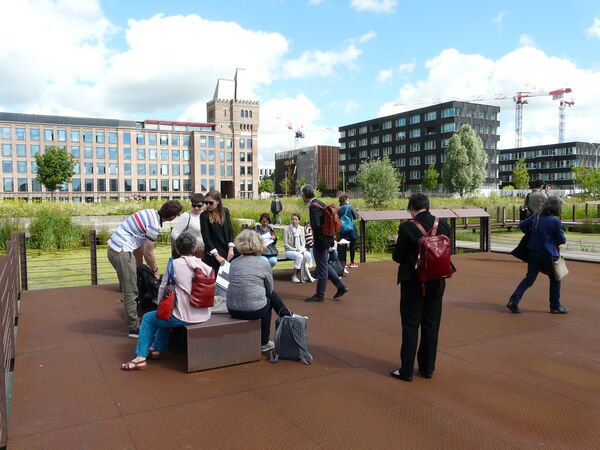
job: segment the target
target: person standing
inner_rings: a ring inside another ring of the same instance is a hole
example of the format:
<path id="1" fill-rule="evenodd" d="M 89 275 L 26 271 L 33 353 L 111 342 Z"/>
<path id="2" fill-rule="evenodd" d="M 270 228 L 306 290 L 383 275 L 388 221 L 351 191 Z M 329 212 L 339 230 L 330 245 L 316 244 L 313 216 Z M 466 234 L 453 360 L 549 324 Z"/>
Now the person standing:
<path id="1" fill-rule="evenodd" d="M 358 217 L 358 216 L 354 208 L 350 205 L 348 195 L 343 194 L 339 198 L 340 207 L 337 211 L 342 223 L 342 227 L 340 233 L 340 238 L 349 241 L 349 244 L 338 244 L 339 261 L 346 267 L 355 268 L 359 266 L 355 262 L 355 245 L 358 238 L 358 232 L 354 222 Z M 347 254 L 348 246 L 350 251 L 350 263 L 347 263 Z"/>
<path id="2" fill-rule="evenodd" d="M 185 213 L 181 214 L 171 231 L 171 240 L 173 244 L 173 257 L 179 257 L 174 244 L 179 235 L 184 232 L 189 232 L 196 236 L 198 246 L 204 247 L 203 240 L 201 232 L 200 217 L 204 200 L 204 195 L 200 193 L 195 193 L 190 196 L 191 209 Z"/>
<path id="3" fill-rule="evenodd" d="M 405 221 L 399 226 L 398 235 L 393 255 L 393 260 L 400 264 L 396 282 L 400 284 L 400 311 L 402 328 L 401 361 L 401 367 L 390 372 L 393 377 L 409 382 L 413 379 L 415 355 L 418 361 L 419 373 L 426 378 L 431 378 L 435 369 L 439 329 L 440 325 L 442 309 L 442 300 L 445 288 L 445 279 L 434 280 L 423 283 L 418 281 L 415 263 L 418 252 L 418 240 L 423 234 L 412 221 Z M 427 231 L 432 228 L 436 219 L 429 211 L 429 198 L 423 194 L 417 193 L 410 196 L 407 208 L 411 216 L 415 220 Z M 439 219 L 437 234 L 442 234 L 451 238 L 451 230 L 445 219 Z M 419 328 L 421 329 L 421 340 L 418 344 Z"/>
<path id="4" fill-rule="evenodd" d="M 570 309 L 560 305 L 560 297 L 561 281 L 555 279 L 553 264 L 559 257 L 559 246 L 566 242 L 561 220 L 559 220 L 562 203 L 558 197 L 551 196 L 545 202 L 539 214 L 535 214 L 520 222 L 519 226 L 524 233 L 530 233 L 528 244 L 529 254 L 527 260 L 528 266 L 526 275 L 511 296 L 506 306 L 513 313 L 520 313 L 519 304 L 526 290 L 533 285 L 540 271 L 548 275 L 550 281 L 549 300 L 551 314 L 566 314 Z"/>
<path id="5" fill-rule="evenodd" d="M 348 289 L 333 269 L 328 263 L 329 250 L 333 245 L 333 237 L 324 235 L 322 229 L 324 218 L 324 210 L 325 204 L 319 200 L 315 198 L 314 187 L 311 185 L 304 185 L 301 189 L 302 198 L 307 204 L 310 215 L 310 223 L 313 233 L 313 255 L 316 266 L 315 274 L 317 279 L 317 284 L 316 293 L 312 296 L 305 299 L 306 302 L 323 302 L 327 285 L 328 278 L 338 289 L 332 298 L 338 299 L 348 292 Z"/>
<path id="6" fill-rule="evenodd" d="M 282 203 L 280 199 L 275 195 L 271 203 L 271 211 L 273 215 L 273 223 L 277 223 L 282 224 L 282 219 L 281 215 L 282 209 Z"/>
<path id="7" fill-rule="evenodd" d="M 205 262 L 215 270 L 215 274 L 218 273 L 220 266 L 233 259 L 234 255 L 234 244 L 233 227 L 231 221 L 229 210 L 222 205 L 221 193 L 215 190 L 210 192 L 205 196 L 204 203 L 207 209 L 200 214 L 200 223 L 202 236 L 205 246 Z"/>
<path id="8" fill-rule="evenodd" d="M 533 188 L 531 192 L 527 195 L 525 199 L 524 206 L 530 210 L 530 214 L 536 214 L 540 212 L 544 203 L 548 197 L 548 190 L 544 190 L 544 184 L 542 180 L 538 179 L 533 182 Z"/>
<path id="9" fill-rule="evenodd" d="M 129 216 L 113 233 L 108 241 L 107 257 L 117 273 L 118 278 L 124 297 L 123 301 L 129 329 L 128 338 L 139 338 L 139 319 L 137 313 L 136 299 L 138 295 L 136 269 L 138 264 L 144 259 L 157 278 L 160 277 L 154 254 L 154 244 L 158 236 L 163 223 L 175 219 L 183 208 L 178 200 L 169 200 L 161 206 L 160 210 L 150 209 L 141 210 Z"/>

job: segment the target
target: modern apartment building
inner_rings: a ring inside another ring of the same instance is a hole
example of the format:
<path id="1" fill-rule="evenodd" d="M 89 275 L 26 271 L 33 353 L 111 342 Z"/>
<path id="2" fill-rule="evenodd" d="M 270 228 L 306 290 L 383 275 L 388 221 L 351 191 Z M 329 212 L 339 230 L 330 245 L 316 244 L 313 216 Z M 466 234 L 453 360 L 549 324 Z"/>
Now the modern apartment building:
<path id="1" fill-rule="evenodd" d="M 218 80 L 213 99 L 207 103 L 207 123 L 149 120 L 137 121 L 11 113 L 0 112 L 0 144 L 2 163 L 1 199 L 18 198 L 37 200 L 51 196 L 36 179 L 35 155 L 49 146 L 65 147 L 76 158 L 75 173 L 71 181 L 61 188 L 58 197 L 63 201 L 88 202 L 107 200 L 126 200 L 135 195 L 145 198 L 183 198 L 192 193 L 218 189 L 225 197 L 252 198 L 258 195 L 258 150 L 259 102 L 241 98 L 244 93 L 243 69 L 237 69 L 234 80 Z"/>
<path id="2" fill-rule="evenodd" d="M 498 130 L 499 124 L 498 115 L 501 108 L 494 106 L 455 101 L 443 103 L 340 127 L 340 169 L 348 189 L 356 188 L 356 172 L 365 159 L 388 156 L 394 165 L 404 175 L 404 189 L 409 189 L 421 184 L 423 174 L 430 164 L 434 163 L 437 171 L 441 173 L 446 156 L 445 151 L 452 136 L 464 124 L 469 124 L 481 138 L 485 149 L 488 155 L 486 184 L 497 184 L 497 146 L 499 139 Z"/>
<path id="3" fill-rule="evenodd" d="M 531 181 L 539 179 L 551 184 L 558 189 L 571 189 L 575 187 L 575 178 L 572 167 L 598 167 L 599 159 L 600 144 L 585 142 L 569 142 L 547 145 L 543 145 L 499 150 L 499 172 L 501 186 L 511 185 L 513 171 L 518 159 L 525 158 L 526 164 Z"/>
<path id="4" fill-rule="evenodd" d="M 266 178 L 270 178 L 274 172 L 274 169 L 272 168 L 260 168 L 259 171 L 259 181 L 261 181 Z"/>
<path id="5" fill-rule="evenodd" d="M 281 152 L 275 154 L 275 187 L 276 193 L 280 194 L 284 193 L 281 187 L 281 181 L 286 178 L 291 179 L 291 193 L 297 193 L 300 188 L 302 183 L 307 183 L 316 186 L 321 180 L 325 184 L 327 193 L 335 195 L 337 188 L 337 183 L 339 172 L 339 147 L 333 146 L 319 145 Z"/>

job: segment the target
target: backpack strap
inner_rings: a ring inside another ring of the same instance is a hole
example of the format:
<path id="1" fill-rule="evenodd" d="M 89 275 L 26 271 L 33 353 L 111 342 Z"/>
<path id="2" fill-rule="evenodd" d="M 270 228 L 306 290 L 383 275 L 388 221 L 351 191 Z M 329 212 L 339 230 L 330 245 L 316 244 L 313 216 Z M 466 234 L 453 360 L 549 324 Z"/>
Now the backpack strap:
<path id="1" fill-rule="evenodd" d="M 437 233 L 437 231 L 439 223 L 439 218 L 435 216 L 433 225 L 429 231 L 429 232 L 426 231 L 419 221 L 418 221 L 414 219 L 410 221 L 412 223 L 417 227 L 423 236 L 435 236 Z"/>
<path id="2" fill-rule="evenodd" d="M 414 219 L 410 221 L 410 222 L 414 224 L 424 237 L 428 235 L 428 233 L 421 224 L 420 222 Z"/>

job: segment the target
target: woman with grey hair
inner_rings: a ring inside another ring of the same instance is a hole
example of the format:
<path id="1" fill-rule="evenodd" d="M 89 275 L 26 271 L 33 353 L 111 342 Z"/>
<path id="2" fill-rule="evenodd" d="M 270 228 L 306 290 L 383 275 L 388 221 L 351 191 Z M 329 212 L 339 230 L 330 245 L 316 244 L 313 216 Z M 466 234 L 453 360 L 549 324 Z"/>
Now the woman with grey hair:
<path id="1" fill-rule="evenodd" d="M 289 310 L 273 289 L 273 283 L 272 270 L 268 262 L 264 259 L 259 257 L 264 251 L 264 246 L 262 238 L 255 231 L 244 229 L 236 237 L 234 243 L 241 256 L 231 261 L 229 273 L 229 284 L 227 292 L 227 307 L 232 317 L 245 320 L 261 320 L 261 352 L 271 350 L 274 346 L 274 342 L 269 340 L 272 309 L 280 316 L 291 315 Z"/>
<path id="2" fill-rule="evenodd" d="M 180 258 L 170 260 L 164 273 L 161 285 L 158 292 L 158 299 L 162 298 L 168 279 L 168 274 L 172 266 L 174 277 L 174 287 L 176 299 L 171 318 L 167 320 L 156 318 L 157 311 L 148 312 L 143 317 L 140 329 L 138 342 L 136 348 L 136 357 L 131 361 L 121 365 L 121 370 L 143 370 L 147 368 L 147 359 L 159 359 L 161 352 L 167 349 L 170 336 L 170 328 L 208 321 L 211 316 L 211 307 L 194 307 L 189 300 L 189 295 L 192 289 L 192 282 L 195 275 L 195 269 L 200 268 L 205 275 L 210 276 L 212 268 L 195 255 L 200 254 L 203 247 L 198 245 L 197 237 L 189 232 L 183 232 L 178 237 L 175 243 L 177 252 L 181 255 Z"/>
<path id="3" fill-rule="evenodd" d="M 530 233 L 527 247 L 529 251 L 527 260 L 528 266 L 527 273 L 511 296 L 506 306 L 513 313 L 520 313 L 519 302 L 528 288 L 532 286 L 540 272 L 547 274 L 550 282 L 549 299 L 551 314 L 567 314 L 570 309 L 560 305 L 560 297 L 561 281 L 555 278 L 553 266 L 553 261 L 558 260 L 560 251 L 559 246 L 566 242 L 560 215 L 562 204 L 561 199 L 555 196 L 550 196 L 544 203 L 539 213 L 530 216 L 520 222 L 519 227 L 525 233 Z"/>

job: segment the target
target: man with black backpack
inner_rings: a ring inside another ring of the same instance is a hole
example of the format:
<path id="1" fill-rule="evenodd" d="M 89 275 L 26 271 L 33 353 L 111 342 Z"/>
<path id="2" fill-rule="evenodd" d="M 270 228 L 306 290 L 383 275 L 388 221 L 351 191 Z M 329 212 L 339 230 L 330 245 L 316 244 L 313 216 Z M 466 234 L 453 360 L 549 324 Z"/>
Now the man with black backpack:
<path id="1" fill-rule="evenodd" d="M 442 308 L 442 299 L 445 288 L 445 278 L 449 277 L 454 270 L 450 260 L 450 249 L 451 229 L 445 220 L 434 217 L 429 211 L 429 198 L 417 192 L 410 197 L 407 208 L 414 220 L 402 222 L 399 228 L 397 240 L 392 259 L 400 264 L 396 281 L 401 285 L 400 309 L 402 328 L 401 367 L 390 372 L 392 376 L 408 382 L 412 381 L 415 355 L 418 359 L 419 373 L 426 378 L 431 378 L 435 367 L 438 337 Z M 417 351 L 419 328 L 421 328 L 421 341 Z"/>
<path id="2" fill-rule="evenodd" d="M 302 198 L 308 205 L 310 216 L 310 223 L 313 233 L 313 255 L 316 266 L 315 275 L 317 279 L 317 284 L 316 293 L 311 297 L 305 299 L 306 302 L 323 302 L 327 285 L 328 278 L 337 288 L 336 294 L 332 297 L 337 300 L 346 293 L 348 289 L 328 263 L 329 254 L 329 250 L 332 246 L 334 237 L 341 227 L 341 222 L 337 212 L 337 206 L 333 205 L 326 205 L 315 197 L 314 189 L 312 185 L 304 185 L 301 189 Z"/>

